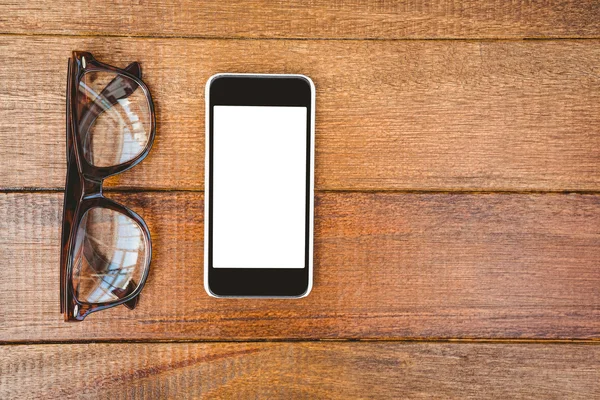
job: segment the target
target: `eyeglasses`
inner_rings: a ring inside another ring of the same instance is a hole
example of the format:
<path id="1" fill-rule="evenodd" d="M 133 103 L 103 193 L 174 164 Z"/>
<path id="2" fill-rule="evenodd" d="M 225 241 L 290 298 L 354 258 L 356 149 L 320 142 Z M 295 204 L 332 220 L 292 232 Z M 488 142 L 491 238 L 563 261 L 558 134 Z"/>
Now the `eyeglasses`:
<path id="1" fill-rule="evenodd" d="M 131 168 L 143 160 L 149 152 L 155 136 L 155 114 L 150 91 L 141 79 L 142 74 L 140 64 L 135 61 L 123 70 L 96 61 L 91 53 L 74 51 L 69 61 L 66 99 L 67 107 L 67 172 L 63 214 L 61 257 L 61 310 L 66 321 L 81 321 L 90 313 L 123 304 L 130 309 L 135 309 L 148 274 L 151 257 L 151 242 L 149 230 L 141 217 L 126 207 L 105 197 L 102 192 L 102 183 L 105 178 Z"/>

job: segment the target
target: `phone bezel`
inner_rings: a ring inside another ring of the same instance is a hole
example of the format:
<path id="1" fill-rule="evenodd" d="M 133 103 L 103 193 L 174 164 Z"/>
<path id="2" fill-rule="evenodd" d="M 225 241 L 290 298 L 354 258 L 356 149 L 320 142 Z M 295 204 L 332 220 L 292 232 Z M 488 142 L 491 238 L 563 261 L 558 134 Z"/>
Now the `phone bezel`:
<path id="1" fill-rule="evenodd" d="M 299 298 L 308 295 L 312 288 L 313 253 L 314 195 L 314 117 L 315 89 L 312 80 L 304 75 L 290 74 L 226 74 L 214 74 L 207 82 L 205 91 L 206 95 L 206 135 L 205 188 L 204 286 L 208 294 L 215 297 Z M 216 105 L 263 106 L 298 106 L 307 107 L 307 136 L 306 217 L 305 268 L 213 268 L 212 263 L 212 222 L 213 124 L 213 110 Z"/>

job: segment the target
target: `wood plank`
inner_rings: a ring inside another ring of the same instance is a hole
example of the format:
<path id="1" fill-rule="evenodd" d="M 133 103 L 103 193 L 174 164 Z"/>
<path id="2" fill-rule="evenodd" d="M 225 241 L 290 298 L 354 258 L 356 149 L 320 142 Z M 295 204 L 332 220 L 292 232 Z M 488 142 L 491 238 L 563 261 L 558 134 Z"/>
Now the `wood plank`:
<path id="1" fill-rule="evenodd" d="M 312 1 L 278 2 L 263 0 L 241 1 L 203 1 L 183 0 L 164 2 L 80 1 L 82 2 L 39 0 L 25 3 L 14 1 L 3 1 L 0 7 L 0 32 L 5 33 L 90 35 L 161 36 L 266 38 L 385 38 L 390 39 L 413 38 L 495 38 L 600 37 L 599 4 L 592 0 L 476 1 L 423 0 L 395 2 L 369 2 L 346 0 L 333 2 L 325 0 Z"/>
<path id="2" fill-rule="evenodd" d="M 132 170 L 110 181 L 112 185 L 132 188 L 203 189 L 204 130 L 204 84 L 210 75 L 222 71 L 304 73 L 314 78 L 317 87 L 316 180 L 317 189 L 386 190 L 490 190 L 591 191 L 600 190 L 600 79 L 597 62 L 600 57 L 600 41 L 455 42 L 451 41 L 357 41 L 216 40 L 29 37 L 0 37 L 0 168 L 0 188 L 60 188 L 65 184 L 64 101 L 67 59 L 72 49 L 88 49 L 106 62 L 122 66 L 134 59 L 142 62 L 146 82 L 151 86 L 158 112 L 158 131 L 155 146 L 147 160 Z"/>
<path id="3" fill-rule="evenodd" d="M 203 198 L 196 192 L 157 192 L 153 193 L 113 193 L 109 195 L 137 211 L 146 219 L 153 236 L 153 265 L 139 305 L 134 312 L 121 307 L 93 314 L 83 323 L 65 324 L 59 311 L 59 237 L 62 201 L 61 193 L 24 193 L 0 194 L 0 328 L 0 341 L 76 340 L 81 339 L 139 340 L 154 339 L 242 339 L 397 338 L 519 338 L 599 339 L 600 322 L 600 195 L 570 195 L 319 193 L 316 198 L 315 255 L 315 282 L 313 291 L 307 298 L 296 300 L 213 299 L 203 289 Z"/>
<path id="4" fill-rule="evenodd" d="M 320 399 L 377 398 L 553 398 L 590 399 L 600 396 L 600 346 L 575 344 L 561 345 L 536 344 L 392 343 L 236 343 L 88 344 L 0 346 L 0 396 L 4 399 L 20 398 L 25 392 L 30 399 L 94 397 L 104 399 L 125 398 L 219 398 Z"/>

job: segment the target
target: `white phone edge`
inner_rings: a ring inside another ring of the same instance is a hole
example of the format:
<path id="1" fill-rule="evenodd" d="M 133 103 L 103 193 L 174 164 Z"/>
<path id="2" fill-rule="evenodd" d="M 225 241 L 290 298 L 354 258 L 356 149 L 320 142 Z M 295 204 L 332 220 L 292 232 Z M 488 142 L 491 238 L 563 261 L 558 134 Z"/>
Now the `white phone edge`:
<path id="1" fill-rule="evenodd" d="M 279 299 L 283 298 L 296 299 L 302 298 L 308 296 L 312 290 L 313 286 L 313 253 L 314 231 L 314 186 L 315 136 L 315 104 L 316 92 L 314 83 L 310 77 L 302 74 L 269 74 L 247 73 L 218 73 L 211 76 L 207 81 L 205 87 L 205 164 L 204 197 L 204 288 L 208 295 L 215 298 L 268 298 Z M 209 103 L 210 86 L 213 80 L 222 76 L 251 76 L 296 77 L 301 77 L 309 82 L 311 89 L 311 118 L 310 135 L 311 139 L 310 158 L 310 166 L 311 170 L 309 188 L 310 193 L 309 200 L 309 243 L 308 286 L 306 292 L 298 296 L 221 296 L 214 293 L 210 290 L 208 279 L 208 235 L 209 225 L 207 221 L 206 214 L 208 207 L 210 186 L 209 181 L 209 151 L 210 129 L 209 113 L 210 101 Z"/>

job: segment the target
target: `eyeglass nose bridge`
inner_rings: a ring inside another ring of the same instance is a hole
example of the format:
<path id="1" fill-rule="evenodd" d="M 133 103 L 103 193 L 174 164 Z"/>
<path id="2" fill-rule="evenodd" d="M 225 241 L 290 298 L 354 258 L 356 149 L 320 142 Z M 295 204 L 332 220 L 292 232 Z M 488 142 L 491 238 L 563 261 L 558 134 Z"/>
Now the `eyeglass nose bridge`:
<path id="1" fill-rule="evenodd" d="M 83 193 L 82 195 L 83 199 L 87 199 L 91 198 L 100 197 L 102 196 L 102 186 L 103 180 L 94 179 L 87 177 L 83 181 Z"/>

